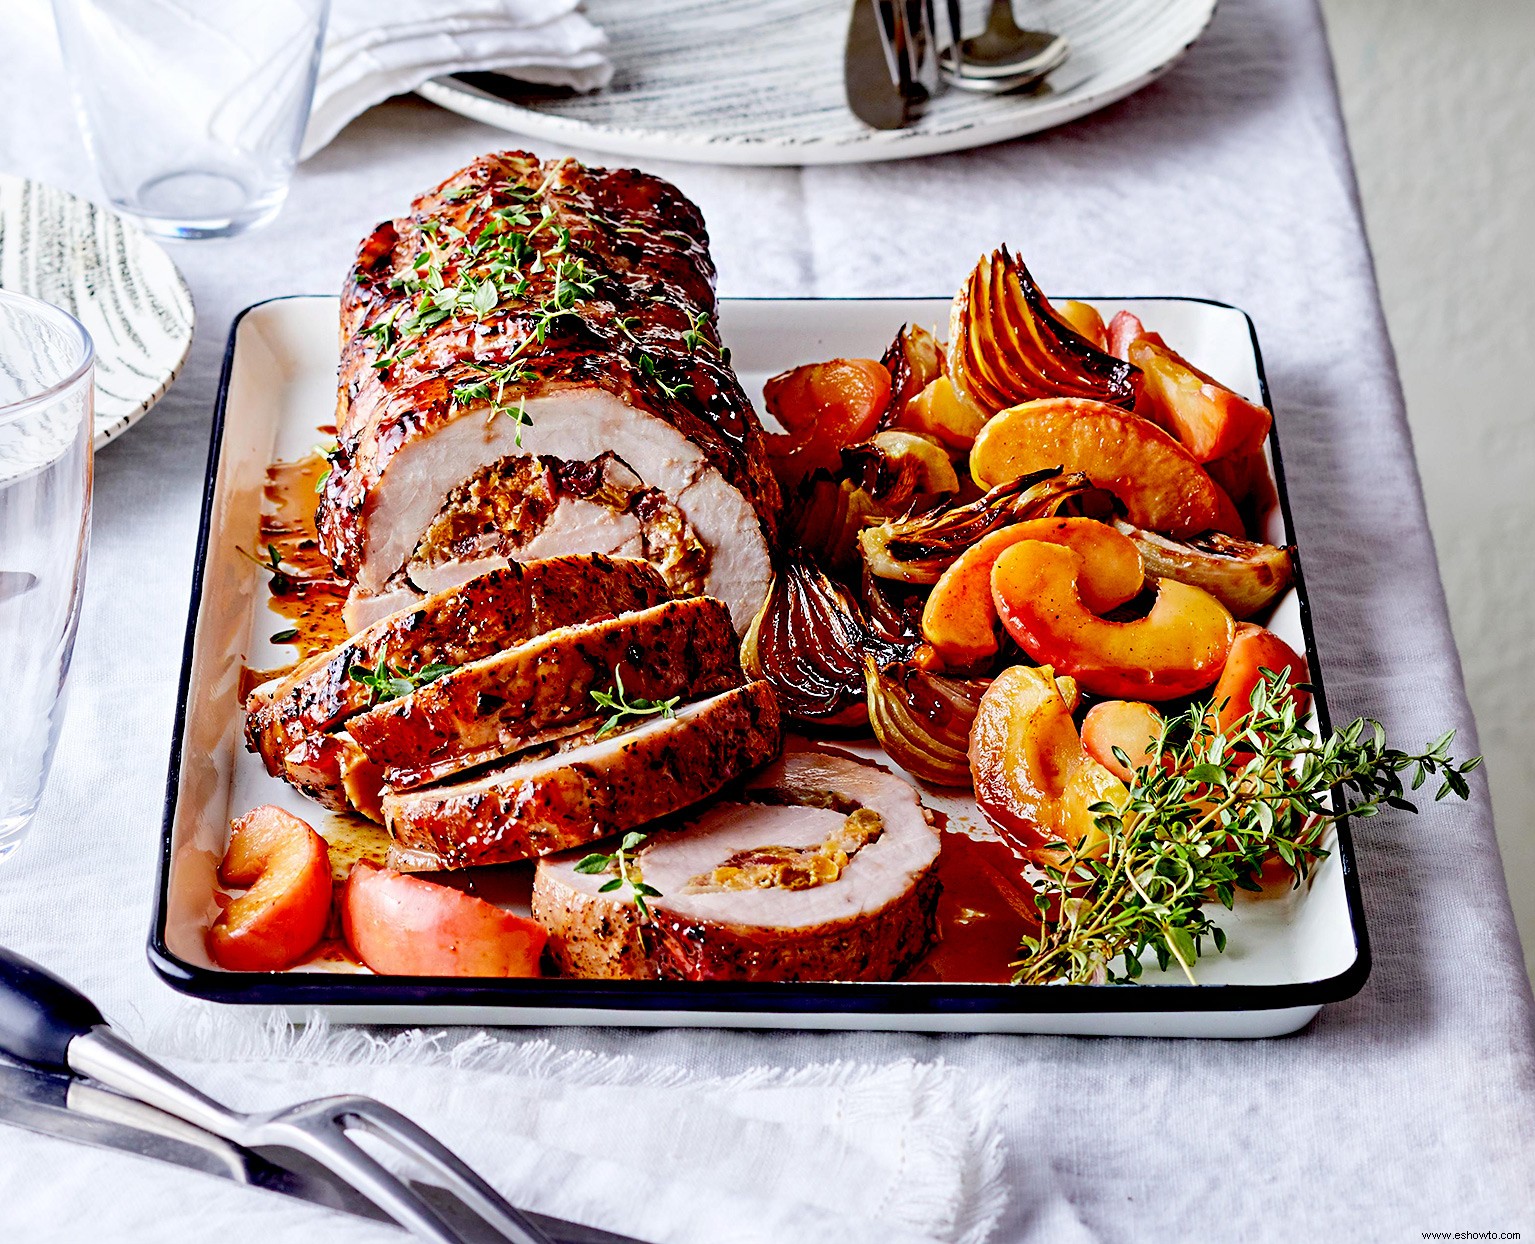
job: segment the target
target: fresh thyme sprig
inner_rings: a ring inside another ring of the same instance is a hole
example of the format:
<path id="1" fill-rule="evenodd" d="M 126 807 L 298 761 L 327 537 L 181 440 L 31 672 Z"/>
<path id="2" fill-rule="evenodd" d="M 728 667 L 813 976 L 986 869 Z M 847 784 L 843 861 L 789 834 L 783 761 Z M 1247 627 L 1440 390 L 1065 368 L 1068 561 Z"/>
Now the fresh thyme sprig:
<path id="1" fill-rule="evenodd" d="M 267 559 L 263 560 L 245 549 L 237 546 L 237 551 L 270 575 L 269 584 L 271 591 L 275 594 L 285 594 L 292 585 L 292 573 L 284 568 L 282 555 L 273 543 L 266 543 L 265 548 Z"/>
<path id="2" fill-rule="evenodd" d="M 334 440 L 326 443 L 314 445 L 312 453 L 325 461 L 325 468 L 317 477 L 314 486 L 314 491 L 317 495 L 322 492 L 334 469 L 335 456 L 339 451 L 339 443 Z"/>
<path id="3" fill-rule="evenodd" d="M 1449 754 L 1453 730 L 1419 754 L 1389 749 L 1380 723 L 1363 718 L 1321 739 L 1301 720 L 1284 672 L 1264 671 L 1249 713 L 1223 734 L 1204 703 L 1166 722 L 1154 751 L 1162 762 L 1137 770 L 1124 805 L 1094 804 L 1096 830 L 1074 845 L 1053 843 L 1057 858 L 1043 867 L 1034 900 L 1042 918 L 1038 933 L 1023 939 L 1013 978 L 1019 983 L 1129 983 L 1142 976 L 1142 955 L 1151 950 L 1164 971 L 1174 961 L 1190 980 L 1207 938 L 1220 953 L 1227 937 L 1204 911 L 1210 898 L 1231 909 L 1237 889 L 1257 890 L 1264 863 L 1276 855 L 1293 870 L 1296 887 L 1327 854 L 1321 843 L 1332 826 L 1345 816 L 1370 817 L 1387 807 L 1415 812 L 1402 779 L 1411 770 L 1410 790 L 1418 790 L 1430 776 L 1441 778 L 1434 798 L 1470 796 L 1466 775 L 1479 766 L 1480 757 L 1457 763 Z"/>
<path id="4" fill-rule="evenodd" d="M 522 432 L 532 422 L 526 411 L 526 397 L 521 395 L 515 402 L 506 401 L 503 394 L 507 386 L 520 383 L 528 377 L 527 369 L 519 362 L 513 361 L 498 367 L 472 362 L 468 365 L 485 376 L 483 380 L 462 383 L 455 386 L 451 393 L 451 402 L 454 407 L 483 401 L 488 407 L 487 423 L 493 422 L 497 416 L 507 416 L 518 426 L 514 441 L 518 447 L 522 448 Z"/>
<path id="5" fill-rule="evenodd" d="M 636 361 L 641 374 L 655 383 L 665 397 L 673 399 L 693 389 L 692 383 L 687 381 L 668 381 L 663 371 L 663 366 L 655 357 L 644 351 L 636 352 Z"/>
<path id="6" fill-rule="evenodd" d="M 350 667 L 349 676 L 352 681 L 370 689 L 369 705 L 371 706 L 401 697 L 450 673 L 458 667 L 454 664 L 431 663 L 411 675 L 381 660 L 374 669 L 358 664 Z"/>
<path id="7" fill-rule="evenodd" d="M 616 875 L 599 887 L 599 893 L 608 893 L 627 887 L 630 896 L 645 919 L 653 919 L 647 898 L 662 897 L 661 892 L 644 882 L 641 868 L 633 854 L 648 836 L 638 832 L 625 833 L 617 851 L 611 854 L 593 853 L 582 858 L 574 867 L 577 872 L 585 874 L 612 872 Z"/>
<path id="8" fill-rule="evenodd" d="M 680 701 L 680 695 L 661 701 L 637 697 L 632 700 L 628 698 L 619 669 L 614 667 L 614 686 L 612 691 L 590 691 L 590 696 L 598 706 L 608 710 L 611 714 L 594 737 L 601 738 L 612 732 L 626 717 L 659 715 L 664 718 L 675 718 L 675 707 Z"/>
<path id="9" fill-rule="evenodd" d="M 729 349 L 721 345 L 716 345 L 704 331 L 708 321 L 707 313 L 699 312 L 690 317 L 690 327 L 682 333 L 683 342 L 691 352 L 696 353 L 702 348 L 714 353 L 721 361 L 728 364 L 730 356 Z"/>

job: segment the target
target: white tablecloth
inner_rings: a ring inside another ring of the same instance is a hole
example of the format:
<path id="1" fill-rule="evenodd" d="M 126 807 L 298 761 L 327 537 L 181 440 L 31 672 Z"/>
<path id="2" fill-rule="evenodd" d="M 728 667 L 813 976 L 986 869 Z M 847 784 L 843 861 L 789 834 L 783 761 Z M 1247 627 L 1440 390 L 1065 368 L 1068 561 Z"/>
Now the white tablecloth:
<path id="1" fill-rule="evenodd" d="M 1467 753 L 1476 747 L 1358 208 L 1322 27 L 1311 0 L 1227 0 L 1208 34 L 1164 81 L 1096 117 L 1040 138 L 923 162 L 799 171 L 651 164 L 699 202 L 710 224 L 723 294 L 929 294 L 949 292 L 983 249 L 1009 241 L 1051 292 L 1207 295 L 1251 312 L 1265 350 L 1334 716 L 1378 715 L 1398 742 L 1415 745 L 1453 724 Z M 1418 1239 L 1425 1230 L 1535 1231 L 1535 1049 L 1530 996 L 1496 851 L 1485 786 L 1477 780 L 1472 806 L 1444 805 L 1363 825 L 1357 835 L 1375 969 L 1365 989 L 1293 1038 L 1258 1043 L 888 1035 L 552 1030 L 557 1048 L 630 1053 L 714 1075 L 758 1064 L 941 1058 L 984 1078 L 1003 1102 L 1013 1194 L 998 1240 Z M 408 100 L 373 111 L 302 168 L 277 223 L 250 237 L 175 249 L 195 295 L 200 330 L 187 370 L 161 405 L 99 460 L 95 543 L 68 718 L 50 791 L 23 852 L 0 868 L 0 939 L 71 977 L 134 1032 L 171 1024 L 190 1005 L 151 976 L 143 954 L 211 404 L 229 321 L 239 307 L 281 293 L 335 290 L 364 230 L 473 155 L 515 139 Z M 7 1221 L 13 1194 L 63 1167 L 89 1170 L 103 1200 L 131 1185 L 165 1190 L 164 1238 L 247 1238 L 242 1220 L 202 1222 L 184 1177 L 13 1132 L 0 1133 L 0 1238 L 38 1240 L 82 1238 L 45 1220 Z M 0 38 L 0 168 L 96 193 L 52 60 Z"/>

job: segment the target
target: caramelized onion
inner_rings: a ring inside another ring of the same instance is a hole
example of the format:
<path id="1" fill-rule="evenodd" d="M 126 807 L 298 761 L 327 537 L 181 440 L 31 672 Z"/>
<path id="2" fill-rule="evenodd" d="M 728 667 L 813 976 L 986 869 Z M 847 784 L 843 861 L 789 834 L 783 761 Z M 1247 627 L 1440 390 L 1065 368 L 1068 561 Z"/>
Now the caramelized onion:
<path id="1" fill-rule="evenodd" d="M 803 481 L 790 503 L 784 526 L 785 545 L 810 553 L 832 573 L 847 573 L 857 566 L 859 533 L 871 522 L 906 512 L 920 497 L 933 499 L 958 492 L 960 482 L 946 453 L 925 437 L 904 431 L 892 430 L 879 433 L 870 441 L 842 449 L 842 467 L 835 476 L 820 470 Z"/>
<path id="2" fill-rule="evenodd" d="M 868 569 L 877 577 L 930 585 L 970 546 L 993 531 L 1016 522 L 1064 513 L 1069 502 L 1073 511 L 1103 518 L 1112 512 L 1112 497 L 1092 485 L 1086 475 L 1054 469 L 1032 473 L 996 487 L 977 500 L 963 505 L 939 505 L 867 528 L 858 537 Z"/>
<path id="3" fill-rule="evenodd" d="M 1136 367 L 1101 350 L 1068 326 L 1051 308 L 1024 265 L 1004 247 L 979 262 L 957 296 L 952 309 L 947 363 L 953 383 L 981 409 L 992 414 L 1026 401 L 1048 397 L 1089 398 L 1133 410 L 1143 377 Z"/>
<path id="4" fill-rule="evenodd" d="M 864 662 L 869 719 L 878 741 L 891 758 L 919 780 L 942 786 L 967 787 L 972 784 L 968 753 L 970 729 L 989 681 L 952 679 L 929 673 L 912 661 L 882 662 L 871 654 Z"/>
<path id="5" fill-rule="evenodd" d="M 871 632 L 855 599 L 798 550 L 787 555 L 766 600 L 742 642 L 741 663 L 749 675 L 772 682 L 786 715 L 801 722 L 825 725 L 855 725 L 864 719 L 865 678 L 863 662 L 866 654 L 877 653 L 888 661 L 910 654 L 911 649 L 890 643 Z"/>
<path id="6" fill-rule="evenodd" d="M 892 387 L 890 405 L 880 424 L 885 427 L 900 416 L 907 402 L 942 373 L 944 366 L 942 347 L 932 332 L 919 326 L 907 324 L 902 327 L 880 360 L 891 374 Z"/>
<path id="7" fill-rule="evenodd" d="M 1293 578 L 1292 555 L 1288 548 L 1247 541 L 1213 531 L 1181 542 L 1118 519 L 1114 525 L 1134 542 L 1141 554 L 1148 582 L 1161 577 L 1198 587 L 1215 597 L 1238 619 L 1249 618 L 1262 611 L 1290 586 Z"/>

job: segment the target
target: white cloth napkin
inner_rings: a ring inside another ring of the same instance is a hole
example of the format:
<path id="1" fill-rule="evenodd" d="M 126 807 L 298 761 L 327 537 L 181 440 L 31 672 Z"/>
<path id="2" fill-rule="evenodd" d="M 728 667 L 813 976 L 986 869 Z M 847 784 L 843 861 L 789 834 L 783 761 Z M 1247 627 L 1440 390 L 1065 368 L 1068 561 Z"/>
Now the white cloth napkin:
<path id="1" fill-rule="evenodd" d="M 350 120 L 390 96 L 408 92 L 434 76 L 467 71 L 498 71 L 523 80 L 589 91 L 606 86 L 614 70 L 603 52 L 607 37 L 581 14 L 576 0 L 333 0 L 313 103 L 300 157 L 305 159 L 326 145 Z"/>
<path id="2" fill-rule="evenodd" d="M 299 1032 L 274 1012 L 266 1022 L 204 1006 L 145 1042 L 148 1049 L 198 1086 L 239 1108 L 266 1109 L 337 1092 L 370 1094 L 401 1110 L 429 1129 L 519 1206 L 664 1244 L 984 1244 L 1007 1204 L 1000 1119 L 1004 1095 L 977 1077 L 939 1061 L 898 1060 L 881 1066 L 837 1061 L 791 1071 L 758 1066 L 729 1076 L 701 1076 L 681 1066 L 589 1052 L 563 1052 L 547 1039 L 473 1032 L 407 1032 L 388 1038 L 316 1022 Z M 1 1221 L 57 1224 L 60 1239 L 141 1240 L 174 1238 L 183 1221 L 240 1222 L 239 1240 L 304 1239 L 321 1227 L 331 1244 L 394 1244 L 398 1232 L 208 1179 L 137 1163 L 142 1182 L 124 1195 L 93 1196 L 98 1168 L 63 1160 L 43 1179 L 9 1180 Z M 165 1203 L 167 1180 L 195 1201 L 195 1209 Z"/>

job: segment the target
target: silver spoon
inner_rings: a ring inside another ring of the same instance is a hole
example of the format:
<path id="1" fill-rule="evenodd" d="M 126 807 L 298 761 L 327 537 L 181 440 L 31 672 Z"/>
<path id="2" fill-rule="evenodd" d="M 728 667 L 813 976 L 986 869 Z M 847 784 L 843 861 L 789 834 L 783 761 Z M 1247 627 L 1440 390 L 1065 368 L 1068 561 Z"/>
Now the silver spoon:
<path id="1" fill-rule="evenodd" d="M 988 93 L 1005 93 L 1035 83 L 1061 65 L 1069 54 L 1069 43 L 1064 37 L 1045 31 L 1025 30 L 1017 26 L 1009 0 L 993 0 L 985 30 L 979 35 L 960 41 L 940 54 L 940 67 L 947 82 L 959 89 Z"/>

